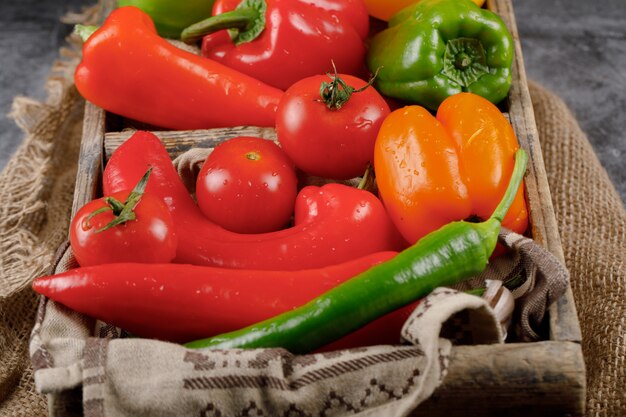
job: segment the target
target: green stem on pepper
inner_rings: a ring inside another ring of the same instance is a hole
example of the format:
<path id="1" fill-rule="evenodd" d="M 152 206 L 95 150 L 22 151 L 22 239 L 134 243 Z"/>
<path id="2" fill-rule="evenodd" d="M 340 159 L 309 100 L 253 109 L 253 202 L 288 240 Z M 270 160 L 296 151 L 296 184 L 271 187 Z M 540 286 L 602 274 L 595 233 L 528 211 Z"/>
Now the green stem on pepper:
<path id="1" fill-rule="evenodd" d="M 83 25 L 79 24 L 74 26 L 74 28 L 73 33 L 77 35 L 84 41 L 86 41 L 94 32 L 98 30 L 99 27 L 94 25 Z"/>
<path id="2" fill-rule="evenodd" d="M 228 29 L 233 42 L 237 45 L 254 40 L 262 33 L 265 28 L 265 16 L 267 5 L 264 0 L 244 0 L 232 11 L 213 16 L 192 25 L 184 29 L 181 34 L 181 40 L 186 43 L 194 43 L 200 40 L 206 35 L 222 30 Z"/>
<path id="3" fill-rule="evenodd" d="M 456 82 L 465 89 L 481 77 L 489 72 L 487 64 L 486 52 L 480 40 L 469 38 L 458 38 L 447 41 L 443 64 L 443 73 L 450 79 Z"/>

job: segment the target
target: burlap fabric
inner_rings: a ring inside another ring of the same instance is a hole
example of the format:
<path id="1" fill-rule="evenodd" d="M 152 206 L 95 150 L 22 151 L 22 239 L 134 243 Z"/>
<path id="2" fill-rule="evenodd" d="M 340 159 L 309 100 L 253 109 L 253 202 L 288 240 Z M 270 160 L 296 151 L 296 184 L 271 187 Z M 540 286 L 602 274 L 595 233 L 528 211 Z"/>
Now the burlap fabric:
<path id="1" fill-rule="evenodd" d="M 37 298 L 28 287 L 32 278 L 42 274 L 53 260 L 55 250 L 65 239 L 69 218 L 80 136 L 83 103 L 70 82 L 71 66 L 63 65 L 48 84 L 49 98 L 45 104 L 22 98 L 15 100 L 13 116 L 26 133 L 23 143 L 0 176 L 0 196 L 2 200 L 0 225 L 0 415 L 33 416 L 46 414 L 46 399 L 35 392 L 28 353 L 28 340 L 35 318 Z M 626 384 L 625 362 L 626 344 L 624 337 L 626 270 L 624 263 L 626 223 L 626 214 L 623 204 L 574 119 L 562 101 L 541 87 L 530 85 L 544 157 L 567 264 L 572 274 L 572 285 L 583 333 L 583 344 L 588 376 L 587 415 L 592 416 L 626 416 L 626 399 L 623 388 Z"/>

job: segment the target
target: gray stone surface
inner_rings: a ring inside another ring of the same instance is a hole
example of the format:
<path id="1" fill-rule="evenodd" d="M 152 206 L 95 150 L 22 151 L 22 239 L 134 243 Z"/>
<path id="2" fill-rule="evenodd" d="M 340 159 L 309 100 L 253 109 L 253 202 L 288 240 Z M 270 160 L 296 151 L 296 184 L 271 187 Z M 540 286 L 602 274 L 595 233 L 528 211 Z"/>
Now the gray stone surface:
<path id="1" fill-rule="evenodd" d="M 592 144 L 595 151 L 624 200 L 626 199 L 626 165 L 623 160 L 626 156 L 626 1 L 622 0 L 522 0 L 514 2 L 527 73 L 529 78 L 537 81 L 560 95 L 573 111 Z"/>
<path id="2" fill-rule="evenodd" d="M 78 11 L 82 5 L 89 4 L 84 0 L 0 0 L 0 169 L 4 168 L 7 161 L 15 151 L 23 138 L 22 132 L 7 115 L 11 108 L 13 97 L 19 95 L 45 100 L 46 94 L 44 89 L 45 79 L 58 55 L 58 49 L 64 42 L 71 28 L 59 22 L 59 17 L 71 10 Z"/>
<path id="3" fill-rule="evenodd" d="M 546 86 L 563 97 L 575 114 L 622 197 L 626 200 L 626 173 L 622 159 L 626 154 L 626 3 L 622 0 L 514 0 L 528 77 Z M 57 55 L 57 50 L 71 29 L 58 21 L 59 17 L 69 10 L 77 10 L 83 5 L 90 5 L 94 0 L 0 0 L 0 169 L 4 167 L 24 136 L 13 121 L 5 117 L 9 110 L 14 96 L 23 95 L 41 99 L 45 98 L 44 79 Z"/>

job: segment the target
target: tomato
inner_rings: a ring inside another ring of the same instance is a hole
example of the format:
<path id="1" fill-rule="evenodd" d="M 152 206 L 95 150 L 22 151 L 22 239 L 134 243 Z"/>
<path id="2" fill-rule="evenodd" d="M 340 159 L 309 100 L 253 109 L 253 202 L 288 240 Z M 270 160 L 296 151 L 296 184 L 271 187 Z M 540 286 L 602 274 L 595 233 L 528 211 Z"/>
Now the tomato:
<path id="1" fill-rule="evenodd" d="M 216 147 L 204 163 L 197 178 L 196 195 L 199 207 L 208 219 L 228 230 L 239 233 L 261 233 L 279 230 L 287 225 L 293 213 L 297 191 L 297 179 L 293 163 L 275 142 L 264 139 L 252 137 L 238 137 L 226 141 Z"/>
<path id="2" fill-rule="evenodd" d="M 90 202 L 81 208 L 72 219 L 70 230 L 70 241 L 73 252 L 78 262 L 82 266 L 124 262 L 151 263 L 168 263 L 174 258 L 176 253 L 177 241 L 172 218 L 168 209 L 161 199 L 150 194 L 141 194 L 137 203 L 132 211 L 135 217 L 100 231 L 116 219 L 116 210 L 112 209 L 109 202 L 112 198 L 122 203 L 126 202 L 131 191 L 123 191 Z"/>
<path id="3" fill-rule="evenodd" d="M 328 75 L 308 77 L 292 85 L 285 93 L 278 106 L 276 120 L 276 131 L 281 147 L 301 170 L 309 174 L 332 179 L 343 180 L 363 175 L 368 163 L 373 161 L 374 145 L 378 131 L 384 119 L 390 112 L 389 106 L 378 92 L 361 79 L 348 75 L 338 75 L 330 76 L 331 83 Z M 329 104 L 333 109 L 328 107 L 327 102 L 330 98 L 323 98 L 320 94 L 322 83 L 326 83 L 326 92 L 332 88 L 341 101 L 337 105 Z M 360 92 L 346 91 L 346 86 L 350 89 L 366 88 Z"/>

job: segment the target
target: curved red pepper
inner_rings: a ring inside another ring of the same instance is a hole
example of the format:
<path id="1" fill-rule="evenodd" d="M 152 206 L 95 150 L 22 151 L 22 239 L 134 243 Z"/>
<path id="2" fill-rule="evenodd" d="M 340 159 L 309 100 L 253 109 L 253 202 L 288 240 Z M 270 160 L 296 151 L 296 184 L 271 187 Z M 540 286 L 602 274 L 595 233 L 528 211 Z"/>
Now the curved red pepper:
<path id="1" fill-rule="evenodd" d="M 281 91 L 219 63 L 190 53 L 176 47 L 157 35 L 154 25 L 149 16 L 136 7 L 128 6 L 114 10 L 101 28 L 91 35 L 83 46 L 83 58 L 75 73 L 75 83 L 82 96 L 96 105 L 116 114 L 160 127 L 182 130 L 245 125 L 273 126 L 277 105 L 282 95 Z"/>
<path id="2" fill-rule="evenodd" d="M 342 262 L 379 251 L 399 250 L 406 246 L 378 198 L 369 192 L 340 184 L 332 183 L 321 187 L 309 186 L 302 189 L 298 195 L 295 208 L 295 223 L 293 227 L 275 232 L 256 234 L 240 234 L 228 231 L 206 219 L 192 199 L 177 173 L 166 150 L 157 137 L 150 132 L 138 131 L 115 151 L 108 163 L 103 174 L 103 188 L 106 195 L 136 183 L 149 166 L 153 168 L 150 181 L 145 191 L 160 197 L 170 209 L 179 241 L 175 262 L 229 267 L 234 268 L 295 270 L 320 267 Z"/>
<path id="3" fill-rule="evenodd" d="M 323 268 L 297 271 L 271 271 L 237 270 L 223 268 L 168 264 L 139 264 L 127 263 L 102 265 L 73 269 L 57 275 L 37 278 L 33 283 L 34 290 L 74 310 L 122 328 L 138 336 L 178 342 L 185 342 L 241 328 L 300 306 L 342 282 L 375 265 L 392 258 L 397 252 L 380 252 L 344 263 Z M 371 330 L 360 330 L 360 335 L 353 343 L 380 343 L 377 328 L 372 326 Z M 395 340 L 399 334 L 400 325 L 395 326 Z"/>
<path id="4" fill-rule="evenodd" d="M 222 22 L 234 14 L 241 15 L 243 10 L 256 10 L 248 20 L 239 20 L 238 24 L 244 27 L 233 39 L 225 29 L 206 35 L 202 42 L 202 55 L 208 57 L 281 89 L 286 89 L 295 82 L 309 76 L 323 74 L 330 70 L 332 60 L 340 72 L 365 77 L 367 73 L 364 66 L 365 40 L 369 30 L 369 20 L 366 8 L 361 0 L 326 0 L 322 2 L 309 0 L 217 0 L 214 5 L 212 17 L 194 26 L 215 26 L 219 29 L 228 28 Z"/>

